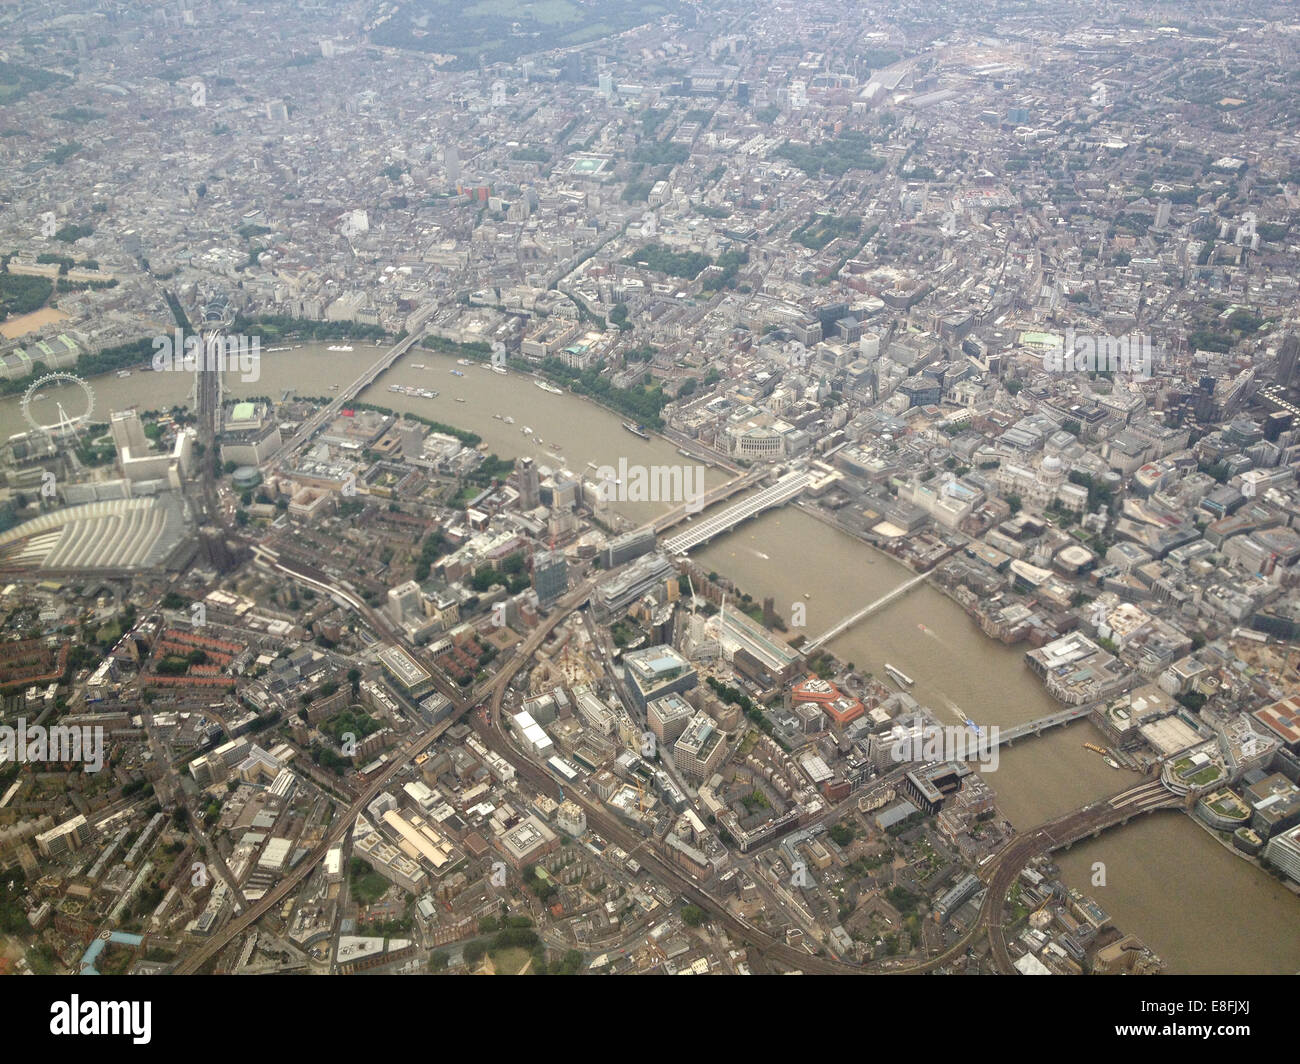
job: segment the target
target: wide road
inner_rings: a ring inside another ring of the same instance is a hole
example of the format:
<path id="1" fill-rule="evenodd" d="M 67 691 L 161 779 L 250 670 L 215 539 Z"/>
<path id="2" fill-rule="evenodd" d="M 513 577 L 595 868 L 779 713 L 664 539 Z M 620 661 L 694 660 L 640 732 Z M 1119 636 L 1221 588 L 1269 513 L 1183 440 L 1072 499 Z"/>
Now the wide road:
<path id="1" fill-rule="evenodd" d="M 375 380 L 415 344 L 421 333 L 417 330 L 390 348 L 374 363 L 350 384 L 343 388 L 333 400 L 305 421 L 292 438 L 285 442 L 261 464 L 264 469 L 274 468 L 278 463 L 291 454 L 338 414 L 342 409 Z"/>

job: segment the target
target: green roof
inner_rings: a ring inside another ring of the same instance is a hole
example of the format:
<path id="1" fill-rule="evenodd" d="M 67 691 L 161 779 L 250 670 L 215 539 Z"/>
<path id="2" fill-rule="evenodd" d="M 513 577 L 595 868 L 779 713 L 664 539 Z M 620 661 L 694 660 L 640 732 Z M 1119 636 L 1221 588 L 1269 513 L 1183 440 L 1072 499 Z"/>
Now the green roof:
<path id="1" fill-rule="evenodd" d="M 1057 334 L 1033 331 L 1026 331 L 1021 333 L 1019 339 L 1022 344 L 1037 346 L 1061 346 L 1062 338 Z"/>
<path id="2" fill-rule="evenodd" d="M 239 402 L 233 407 L 231 417 L 233 421 L 251 420 L 255 416 L 256 406 L 253 402 Z"/>

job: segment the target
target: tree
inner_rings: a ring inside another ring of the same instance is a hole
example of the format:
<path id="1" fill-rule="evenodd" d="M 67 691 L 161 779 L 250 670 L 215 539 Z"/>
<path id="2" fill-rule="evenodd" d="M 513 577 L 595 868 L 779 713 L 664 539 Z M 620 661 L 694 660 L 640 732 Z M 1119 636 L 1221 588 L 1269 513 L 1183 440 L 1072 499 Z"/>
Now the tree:
<path id="1" fill-rule="evenodd" d="M 704 921 L 706 915 L 703 909 L 692 904 L 684 906 L 681 913 L 683 921 L 690 927 L 699 927 Z"/>

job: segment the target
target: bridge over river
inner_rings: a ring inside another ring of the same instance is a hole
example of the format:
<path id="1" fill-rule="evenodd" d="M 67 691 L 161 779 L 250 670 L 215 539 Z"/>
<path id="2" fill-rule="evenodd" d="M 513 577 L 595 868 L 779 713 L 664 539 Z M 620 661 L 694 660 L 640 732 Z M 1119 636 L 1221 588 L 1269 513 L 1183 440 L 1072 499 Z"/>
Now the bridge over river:
<path id="1" fill-rule="evenodd" d="M 743 521 L 773 507 L 784 504 L 799 495 L 816 477 L 810 472 L 795 472 L 783 476 L 774 483 L 713 517 L 694 523 L 689 529 L 663 542 L 663 550 L 670 555 L 684 555 L 689 551 L 730 530 Z"/>

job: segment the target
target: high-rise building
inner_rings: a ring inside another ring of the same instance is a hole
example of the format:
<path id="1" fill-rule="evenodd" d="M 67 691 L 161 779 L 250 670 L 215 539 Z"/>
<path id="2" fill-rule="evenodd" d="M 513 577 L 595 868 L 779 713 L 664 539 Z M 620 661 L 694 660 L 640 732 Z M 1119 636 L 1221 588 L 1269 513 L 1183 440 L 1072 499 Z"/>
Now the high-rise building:
<path id="1" fill-rule="evenodd" d="M 540 481 L 538 471 L 533 458 L 529 457 L 519 459 L 519 487 L 522 509 L 529 510 L 536 508 L 540 502 Z"/>
<path id="2" fill-rule="evenodd" d="M 446 171 L 448 185 L 452 187 L 458 186 L 461 174 L 459 157 L 457 147 L 449 146 L 444 151 L 444 164 Z"/>
<path id="3" fill-rule="evenodd" d="M 139 457 L 148 453 L 149 445 L 144 433 L 142 424 L 136 411 L 133 409 L 128 411 L 114 412 L 110 415 L 110 432 L 119 455 L 122 456 L 124 451 L 129 449 L 131 456 Z"/>
<path id="4" fill-rule="evenodd" d="M 1300 336 L 1291 331 L 1284 339 L 1280 349 L 1277 370 L 1277 382 L 1285 388 L 1296 383 L 1296 370 L 1297 362 L 1300 358 Z"/>
<path id="5" fill-rule="evenodd" d="M 627 532 L 609 542 L 604 553 L 603 562 L 606 568 L 613 569 L 654 550 L 656 543 L 656 536 L 652 529 Z"/>
<path id="6" fill-rule="evenodd" d="M 425 426 L 417 422 L 403 420 L 398 426 L 398 434 L 401 445 L 402 457 L 409 461 L 421 458 L 423 454 L 424 439 L 426 432 Z"/>
<path id="7" fill-rule="evenodd" d="M 1300 826 L 1296 826 L 1270 838 L 1264 854 L 1268 861 L 1281 870 L 1294 881 L 1300 882 Z"/>
<path id="8" fill-rule="evenodd" d="M 698 779 L 707 778 L 725 758 L 726 748 L 723 736 L 711 719 L 705 713 L 698 713 L 690 720 L 685 729 L 672 748 L 673 765 L 684 775 Z"/>
<path id="9" fill-rule="evenodd" d="M 545 608 L 558 599 L 568 588 L 568 564 L 562 552 L 539 551 L 533 556 L 533 579 L 539 605 Z"/>
<path id="10" fill-rule="evenodd" d="M 77 850 L 92 838 L 93 831 L 84 815 L 79 814 L 69 820 L 34 837 L 39 851 L 45 857 L 56 857 L 64 853 Z"/>
<path id="11" fill-rule="evenodd" d="M 388 590 L 387 601 L 387 613 L 395 623 L 400 624 L 409 616 L 422 614 L 423 610 L 420 586 L 416 581 L 412 580 Z"/>
<path id="12" fill-rule="evenodd" d="M 647 725 L 663 744 L 669 745 L 675 742 L 682 734 L 696 712 L 679 694 L 674 693 L 655 699 L 647 703 Z"/>
<path id="13" fill-rule="evenodd" d="M 688 661 L 669 646 L 659 645 L 635 651 L 624 656 L 625 678 L 629 695 L 633 703 L 643 712 L 650 701 L 675 693 L 682 693 L 696 687 L 697 674 Z"/>
<path id="14" fill-rule="evenodd" d="M 651 593 L 663 598 L 668 580 L 675 578 L 676 572 L 671 563 L 660 553 L 652 553 L 641 558 L 625 569 L 605 580 L 597 589 L 593 599 L 593 609 L 597 617 L 603 620 L 612 618 L 637 600 Z"/>
<path id="15" fill-rule="evenodd" d="M 556 824 L 559 829 L 569 836 L 576 838 L 586 833 L 587 827 L 585 812 L 581 806 L 571 800 L 565 800 L 559 807 L 556 817 Z"/>

